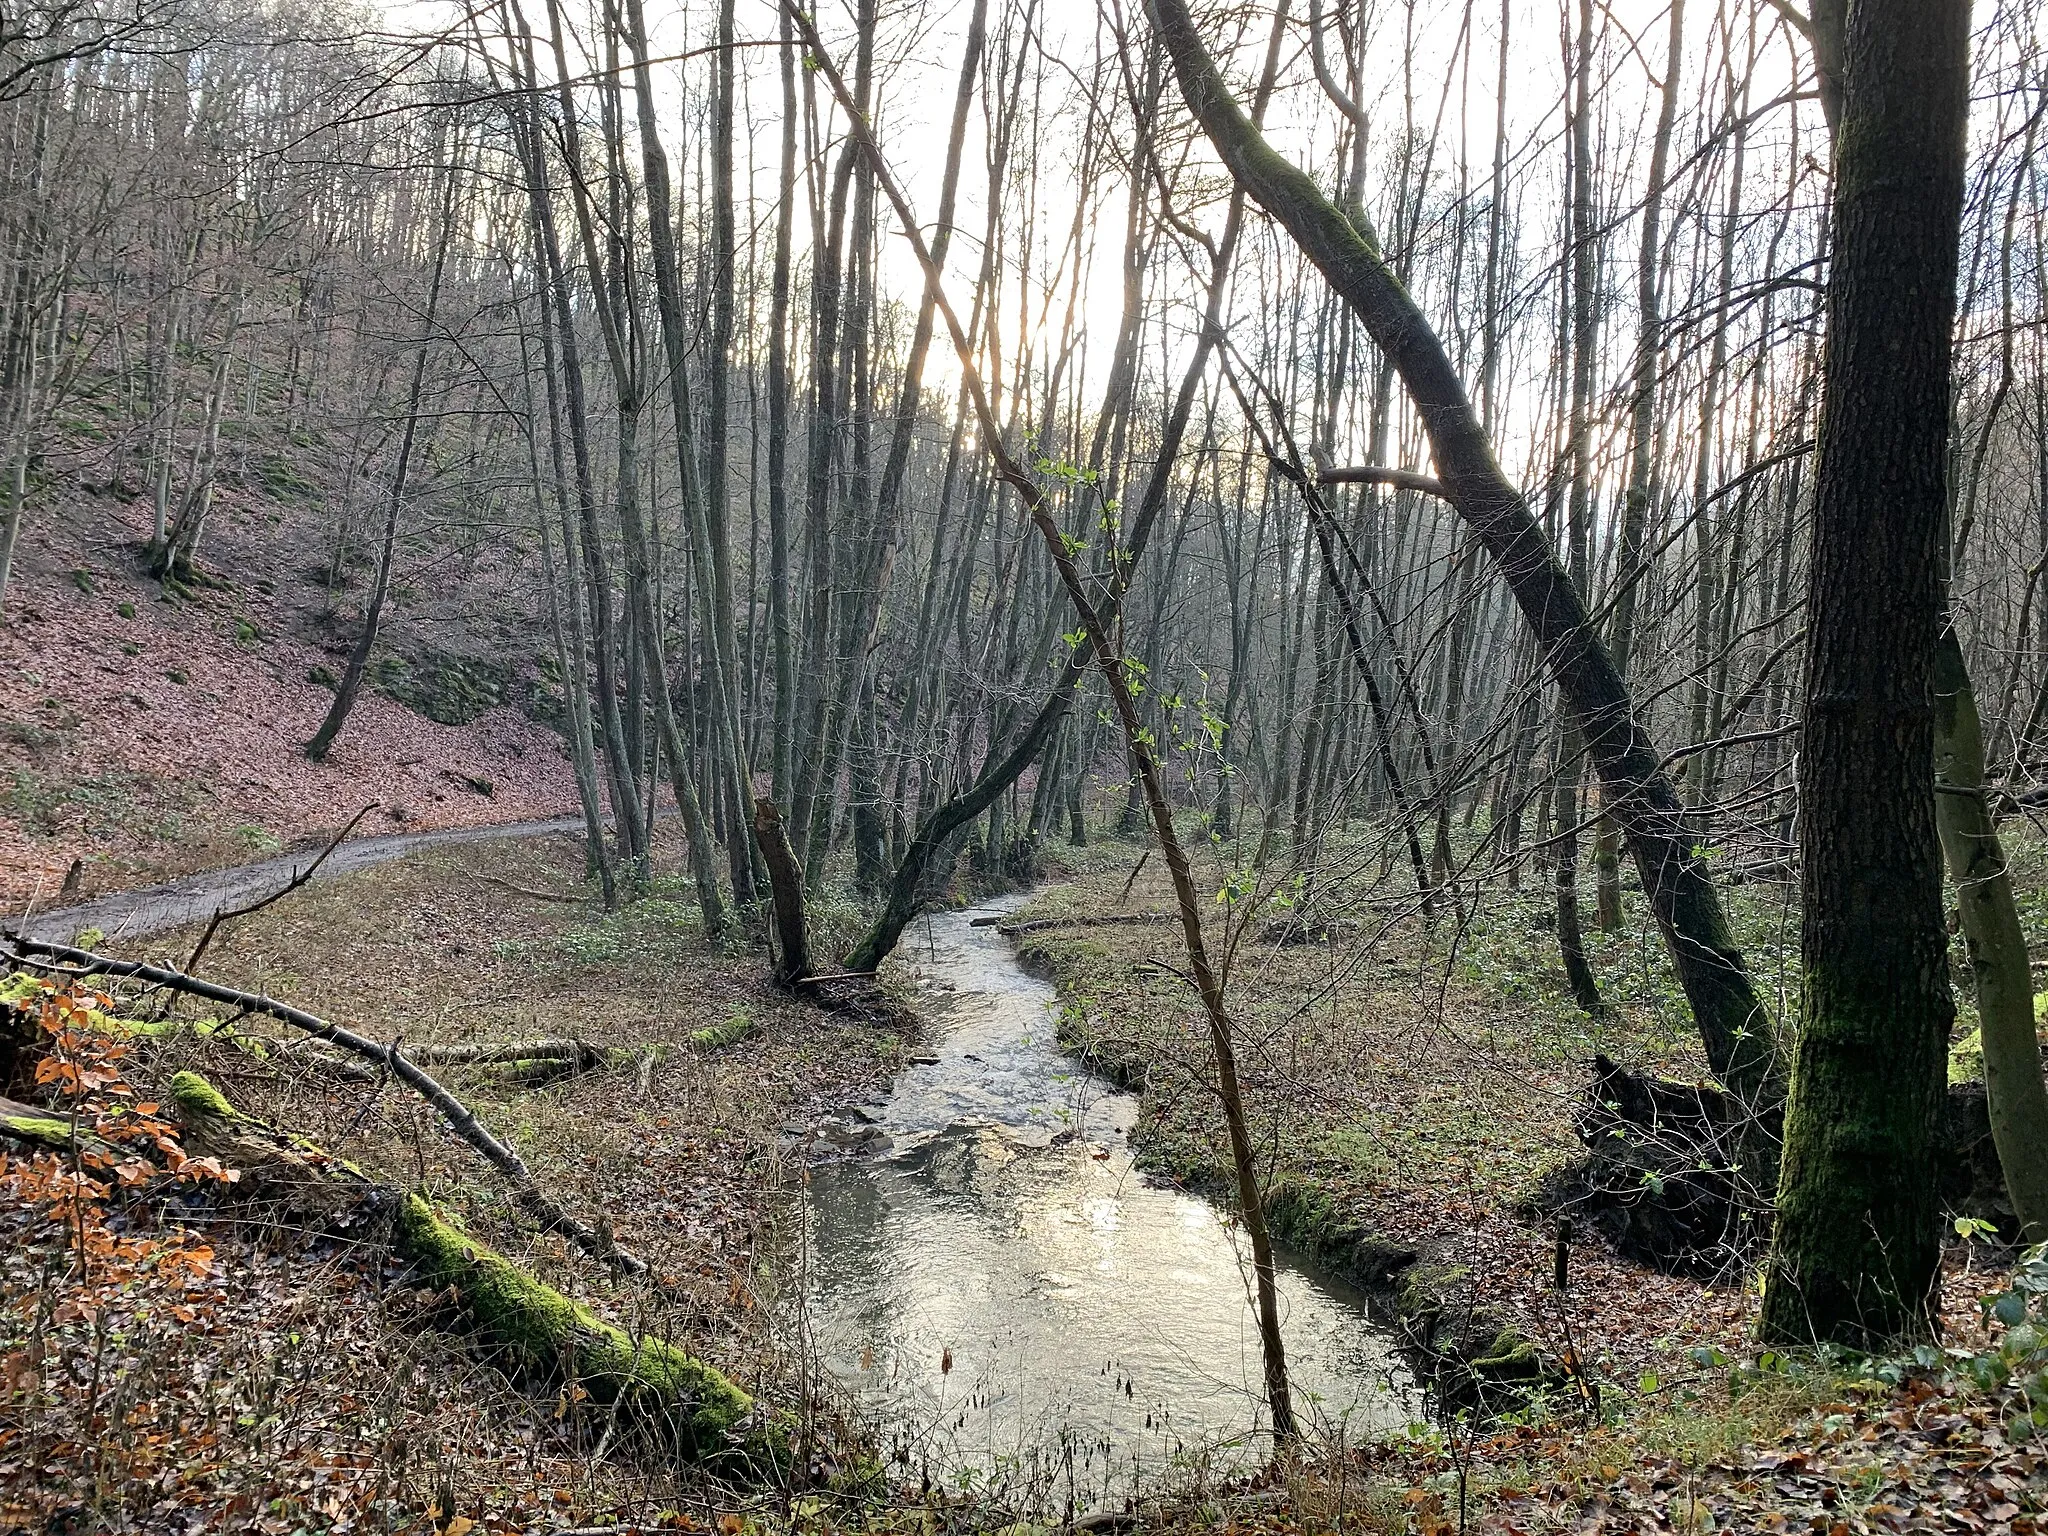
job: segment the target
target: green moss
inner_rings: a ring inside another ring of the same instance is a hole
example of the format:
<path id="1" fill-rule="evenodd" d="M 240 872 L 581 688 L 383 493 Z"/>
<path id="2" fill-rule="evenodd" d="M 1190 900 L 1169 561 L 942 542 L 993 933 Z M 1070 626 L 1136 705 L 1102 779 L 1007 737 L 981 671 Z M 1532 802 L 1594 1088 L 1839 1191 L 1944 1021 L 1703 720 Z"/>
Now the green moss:
<path id="1" fill-rule="evenodd" d="M 170 1082 L 170 1096 L 182 1119 L 188 1123 L 209 1121 L 230 1122 L 242 1118 L 237 1110 L 200 1074 L 187 1070 L 176 1074 Z"/>
<path id="2" fill-rule="evenodd" d="M 595 1400 L 671 1436 L 693 1458 L 726 1453 L 753 1411 L 752 1399 L 724 1375 L 663 1340 L 631 1336 L 525 1272 L 448 1221 L 438 1217 L 424 1199 L 412 1194 L 401 1204 L 394 1229 L 399 1248 L 432 1287 L 453 1286 L 482 1336 L 519 1372 L 538 1375 L 565 1372 Z"/>
<path id="3" fill-rule="evenodd" d="M 701 1051 L 719 1050 L 737 1044 L 755 1032 L 758 1026 L 755 1020 L 743 1010 L 737 1011 L 721 1024 L 693 1031 L 690 1036 L 692 1046 Z"/>
<path id="4" fill-rule="evenodd" d="M 1469 1365 L 1474 1375 L 1487 1382 L 1534 1381 L 1544 1376 L 1544 1366 L 1537 1346 L 1511 1327 L 1502 1329 L 1486 1352 L 1474 1358 Z"/>
<path id="5" fill-rule="evenodd" d="M 71 1143 L 71 1124 L 64 1119 L 30 1114 L 0 1114 L 0 1133 L 17 1140 L 55 1149 L 67 1148 Z"/>
<path id="6" fill-rule="evenodd" d="M 468 724 L 487 711 L 504 703 L 515 677 L 511 665 L 432 651 L 411 657 L 385 653 L 370 664 L 370 682 L 381 693 L 437 722 L 453 725 Z"/>

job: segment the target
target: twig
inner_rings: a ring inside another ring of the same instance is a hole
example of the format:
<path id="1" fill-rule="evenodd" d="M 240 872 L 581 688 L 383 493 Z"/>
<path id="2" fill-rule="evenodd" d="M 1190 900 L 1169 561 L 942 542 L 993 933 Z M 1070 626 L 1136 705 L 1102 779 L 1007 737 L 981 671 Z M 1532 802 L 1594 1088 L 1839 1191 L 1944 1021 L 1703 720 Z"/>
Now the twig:
<path id="1" fill-rule="evenodd" d="M 4 936 L 18 962 L 36 954 L 61 962 L 78 975 L 101 974 L 142 980 L 159 986 L 268 1015 L 367 1060 L 384 1064 L 434 1108 L 451 1130 L 514 1185 L 515 1200 L 546 1228 L 563 1233 L 587 1253 L 636 1275 L 648 1272 L 647 1262 L 606 1241 L 602 1235 L 575 1218 L 538 1187 L 524 1160 L 480 1123 L 471 1109 L 391 1044 L 386 1045 L 267 996 L 231 988 L 173 970 L 9 933 Z"/>
<path id="2" fill-rule="evenodd" d="M 425 1064 L 486 1064 L 533 1060 L 570 1061 L 593 1066 L 605 1055 L 597 1046 L 573 1036 L 520 1041 L 432 1045 L 417 1045 L 409 1052 L 413 1060 Z"/>
<path id="3" fill-rule="evenodd" d="M 835 982 L 874 979 L 879 972 L 868 970 L 809 975 L 796 978 L 791 983 L 792 987 L 808 986 Z"/>
<path id="4" fill-rule="evenodd" d="M 296 873 L 284 887 L 252 903 L 234 910 L 216 909 L 183 967 L 186 973 L 194 972 L 222 923 L 252 914 L 274 903 L 308 883 L 323 863 L 377 804 L 372 802 L 363 806 L 335 836 L 312 862 Z"/>
<path id="5" fill-rule="evenodd" d="M 479 873 L 474 876 L 479 882 L 506 890 L 529 898 L 562 904 L 580 904 L 588 899 L 586 895 L 558 893 L 527 887 L 496 877 Z"/>
<path id="6" fill-rule="evenodd" d="M 1116 905 L 1120 907 L 1129 896 L 1137 879 L 1148 861 L 1152 850 L 1148 847 L 1141 855 L 1134 866 L 1121 891 Z"/>

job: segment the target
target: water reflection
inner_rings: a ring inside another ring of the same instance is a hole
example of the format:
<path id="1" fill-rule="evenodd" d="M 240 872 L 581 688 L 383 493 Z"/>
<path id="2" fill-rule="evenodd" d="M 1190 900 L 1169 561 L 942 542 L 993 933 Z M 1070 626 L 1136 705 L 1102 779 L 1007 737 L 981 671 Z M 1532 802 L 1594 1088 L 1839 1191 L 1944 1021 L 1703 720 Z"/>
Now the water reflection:
<path id="1" fill-rule="evenodd" d="M 908 952 L 929 982 L 953 986 L 934 1062 L 907 1069 L 872 1118 L 888 1138 L 878 1155 L 810 1170 L 807 1316 L 825 1364 L 859 1401 L 918 1439 L 917 1459 L 956 1469 L 1081 1462 L 1090 1485 L 1156 1470 L 1199 1449 L 1228 1465 L 1257 1459 L 1262 1413 L 1258 1340 L 1248 1296 L 1249 1265 L 1233 1227 L 1206 1201 L 1151 1183 L 1134 1170 L 1126 1145 L 1138 1106 L 1055 1048 L 1052 989 L 1017 966 L 1009 941 L 969 920 L 1014 908 L 1019 898 L 929 919 Z M 1413 1392 L 1389 1345 L 1349 1288 L 1289 1265 L 1279 1280 L 1297 1403 L 1354 1436 L 1413 1418 Z"/>

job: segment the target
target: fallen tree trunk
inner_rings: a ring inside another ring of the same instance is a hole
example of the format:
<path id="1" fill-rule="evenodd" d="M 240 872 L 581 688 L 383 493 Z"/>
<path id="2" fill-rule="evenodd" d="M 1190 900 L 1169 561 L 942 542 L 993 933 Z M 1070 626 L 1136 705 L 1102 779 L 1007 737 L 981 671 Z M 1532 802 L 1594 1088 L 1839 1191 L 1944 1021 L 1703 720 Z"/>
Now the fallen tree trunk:
<path id="1" fill-rule="evenodd" d="M 0 1135 L 48 1151 L 69 1151 L 75 1147 L 83 1151 L 104 1152 L 109 1149 L 103 1140 L 77 1124 L 73 1116 L 66 1111 L 27 1104 L 0 1096 Z"/>
<path id="2" fill-rule="evenodd" d="M 604 1061 L 606 1053 L 592 1043 L 571 1037 L 502 1042 L 480 1042 L 434 1045 L 423 1044 L 412 1047 L 408 1053 L 413 1061 L 424 1064 L 488 1064 L 546 1060 L 578 1063 L 592 1068 Z"/>
<path id="3" fill-rule="evenodd" d="M 35 954 L 61 963 L 71 975 L 104 975 L 132 979 L 273 1017 L 327 1043 L 369 1061 L 383 1064 L 430 1104 L 455 1135 L 512 1183 L 515 1202 L 546 1229 L 562 1233 L 589 1255 L 636 1275 L 647 1272 L 645 1260 L 619 1249 L 607 1236 L 573 1217 L 538 1186 L 523 1159 L 479 1122 L 473 1111 L 393 1044 L 382 1044 L 283 1002 L 164 968 L 14 934 L 5 935 L 19 962 Z"/>
<path id="4" fill-rule="evenodd" d="M 370 1202 L 389 1212 L 391 1243 L 425 1289 L 452 1292 L 474 1333 L 509 1376 L 562 1381 L 578 1390 L 612 1422 L 655 1436 L 693 1460 L 736 1460 L 769 1471 L 782 1459 L 772 1431 L 764 1429 L 751 1398 L 723 1374 L 664 1339 L 628 1334 L 496 1253 L 416 1194 L 402 1194 L 314 1145 L 240 1112 L 203 1077 L 189 1070 L 175 1076 L 169 1092 L 189 1143 L 242 1173 L 235 1198 L 284 1199 L 296 1205 Z"/>
<path id="5" fill-rule="evenodd" d="M 1542 1211 L 1585 1222 L 1623 1257 L 1665 1272 L 1714 1277 L 1751 1262 L 1762 1234 L 1746 1221 L 1732 1162 L 1740 1116 L 1736 1102 L 1716 1087 L 1664 1079 L 1623 1067 L 1603 1054 L 1593 1057 L 1594 1080 L 1574 1128 L 1587 1153 L 1546 1179 L 1534 1202 Z M 2021 1241 L 2022 1227 L 2001 1170 L 1983 1083 L 1951 1084 L 1933 1143 L 1940 1197 L 1947 1212 L 1987 1222 L 2006 1241 Z"/>

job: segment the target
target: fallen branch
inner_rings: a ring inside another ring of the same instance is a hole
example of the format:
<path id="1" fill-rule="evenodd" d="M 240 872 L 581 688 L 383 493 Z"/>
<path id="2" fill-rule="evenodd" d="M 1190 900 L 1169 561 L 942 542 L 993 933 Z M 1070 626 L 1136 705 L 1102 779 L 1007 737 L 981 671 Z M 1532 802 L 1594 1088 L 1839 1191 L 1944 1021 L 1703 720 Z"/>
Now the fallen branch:
<path id="1" fill-rule="evenodd" d="M 878 972 L 871 970 L 806 975 L 796 978 L 791 983 L 792 987 L 809 986 L 851 981 L 873 981 Z"/>
<path id="2" fill-rule="evenodd" d="M 546 1228 L 568 1236 L 583 1252 L 635 1275 L 647 1273 L 647 1262 L 617 1247 L 608 1237 L 573 1217 L 538 1187 L 522 1158 L 483 1126 L 469 1108 L 393 1044 L 383 1044 L 285 1003 L 169 969 L 10 933 L 4 936 L 19 964 L 36 954 L 60 962 L 75 976 L 99 974 L 132 979 L 273 1017 L 331 1045 L 375 1063 L 384 1064 L 431 1105 L 452 1131 L 513 1184 L 515 1202 Z"/>
<path id="3" fill-rule="evenodd" d="M 184 971 L 194 972 L 222 923 L 256 913 L 306 885 L 325 861 L 377 804 L 373 802 L 363 806 L 341 829 L 312 862 L 294 874 L 287 884 L 276 892 L 234 910 L 216 909 L 185 963 Z"/>
<path id="4" fill-rule="evenodd" d="M 1180 919 L 1176 913 L 1118 913 L 1089 916 L 1052 917 L 1015 923 L 997 923 L 997 931 L 1007 936 L 1017 936 L 1045 930 L 1066 927 L 1121 926 L 1176 922 Z"/>
<path id="5" fill-rule="evenodd" d="M 589 1042 L 570 1037 L 509 1042 L 485 1042 L 414 1046 L 410 1052 L 411 1059 L 422 1064 L 503 1063 L 533 1060 L 570 1061 L 589 1067 L 602 1061 L 606 1053 Z"/>
<path id="6" fill-rule="evenodd" d="M 480 873 L 473 876 L 478 882 L 533 899 L 568 905 L 581 904 L 589 898 L 583 894 L 557 893 L 524 886 L 496 877 Z"/>

